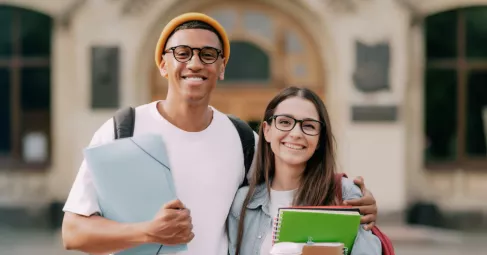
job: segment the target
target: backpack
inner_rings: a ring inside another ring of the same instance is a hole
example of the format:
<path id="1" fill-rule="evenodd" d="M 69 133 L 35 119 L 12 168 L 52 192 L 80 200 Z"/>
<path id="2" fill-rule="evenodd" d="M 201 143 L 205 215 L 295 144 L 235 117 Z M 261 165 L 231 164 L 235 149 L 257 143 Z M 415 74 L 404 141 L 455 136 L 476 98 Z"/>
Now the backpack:
<path id="1" fill-rule="evenodd" d="M 245 122 L 237 117 L 233 115 L 227 114 L 227 116 L 231 121 L 237 130 L 240 137 L 242 147 L 244 156 L 245 175 L 244 180 L 241 184 L 240 187 L 248 185 L 247 176 L 253 159 L 255 146 L 254 132 L 250 126 Z M 123 138 L 132 137 L 133 135 L 135 124 L 135 109 L 132 107 L 127 107 L 118 110 L 113 116 L 114 130 L 115 139 L 119 139 Z"/>
<path id="2" fill-rule="evenodd" d="M 371 230 L 372 233 L 379 238 L 382 248 L 382 255 L 395 255 L 394 249 L 391 241 L 388 236 L 387 236 L 382 232 L 380 230 L 377 226 L 374 226 Z M 342 192 L 342 188 L 341 181 L 342 177 L 344 177 L 348 178 L 346 174 L 342 173 L 338 173 L 335 175 L 336 189 L 336 194 L 340 203 L 343 201 Z"/>

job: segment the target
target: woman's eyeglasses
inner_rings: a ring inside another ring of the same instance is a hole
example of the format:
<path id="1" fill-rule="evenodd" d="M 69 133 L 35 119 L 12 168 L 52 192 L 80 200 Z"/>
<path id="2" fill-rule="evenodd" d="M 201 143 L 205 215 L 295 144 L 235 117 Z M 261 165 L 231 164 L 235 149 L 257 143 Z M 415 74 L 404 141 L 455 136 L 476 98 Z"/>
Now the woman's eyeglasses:
<path id="1" fill-rule="evenodd" d="M 296 123 L 300 123 L 300 127 L 303 133 L 307 135 L 314 136 L 319 135 L 324 124 L 320 121 L 311 119 L 298 120 L 290 116 L 286 115 L 274 115 L 269 119 L 270 121 L 274 120 L 275 127 L 279 130 L 284 131 L 290 131 L 295 128 Z"/>

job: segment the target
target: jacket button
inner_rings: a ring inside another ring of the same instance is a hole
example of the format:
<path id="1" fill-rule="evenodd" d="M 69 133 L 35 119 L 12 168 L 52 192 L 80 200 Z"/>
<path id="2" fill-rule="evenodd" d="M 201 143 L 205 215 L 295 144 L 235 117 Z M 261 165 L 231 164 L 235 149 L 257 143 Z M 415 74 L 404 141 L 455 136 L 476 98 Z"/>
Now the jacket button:
<path id="1" fill-rule="evenodd" d="M 260 235 L 258 237 L 260 240 L 262 236 Z"/>

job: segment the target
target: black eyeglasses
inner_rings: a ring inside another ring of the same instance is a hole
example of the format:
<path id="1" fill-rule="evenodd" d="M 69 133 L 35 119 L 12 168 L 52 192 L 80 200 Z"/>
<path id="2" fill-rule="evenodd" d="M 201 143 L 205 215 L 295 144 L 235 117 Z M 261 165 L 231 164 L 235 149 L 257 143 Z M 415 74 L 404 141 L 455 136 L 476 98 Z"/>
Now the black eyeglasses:
<path id="1" fill-rule="evenodd" d="M 164 51 L 165 53 L 172 52 L 174 57 L 178 62 L 185 63 L 190 61 L 194 55 L 194 50 L 198 50 L 198 55 L 201 61 L 205 64 L 210 64 L 215 63 L 218 57 L 222 55 L 222 50 L 217 49 L 212 47 L 195 48 L 184 45 L 180 45 L 178 46 L 172 47 Z"/>
<path id="2" fill-rule="evenodd" d="M 319 135 L 324 124 L 320 121 L 311 119 L 298 120 L 290 116 L 286 115 L 275 115 L 268 119 L 270 121 L 274 120 L 275 127 L 279 130 L 284 131 L 290 131 L 295 128 L 296 123 L 300 122 L 300 127 L 303 133 L 307 135 L 314 136 Z"/>

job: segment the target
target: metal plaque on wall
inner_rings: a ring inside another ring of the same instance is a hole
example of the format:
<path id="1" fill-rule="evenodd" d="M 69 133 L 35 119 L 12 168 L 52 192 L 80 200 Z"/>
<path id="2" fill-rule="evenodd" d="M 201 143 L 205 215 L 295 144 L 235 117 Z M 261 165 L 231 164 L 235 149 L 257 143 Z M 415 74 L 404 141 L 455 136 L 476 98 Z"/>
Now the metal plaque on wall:
<path id="1" fill-rule="evenodd" d="M 369 46 L 358 41 L 356 43 L 356 65 L 353 77 L 355 87 L 360 91 L 367 93 L 377 92 L 383 90 L 390 90 L 389 81 L 390 57 L 390 48 L 388 43 L 383 43 Z"/>
<path id="2" fill-rule="evenodd" d="M 91 50 L 91 104 L 92 108 L 119 108 L 119 49 L 118 47 L 94 46 Z"/>
<path id="3" fill-rule="evenodd" d="M 395 122 L 398 118 L 398 107 L 394 105 L 390 105 L 386 106 L 352 106 L 352 120 L 355 122 Z"/>

